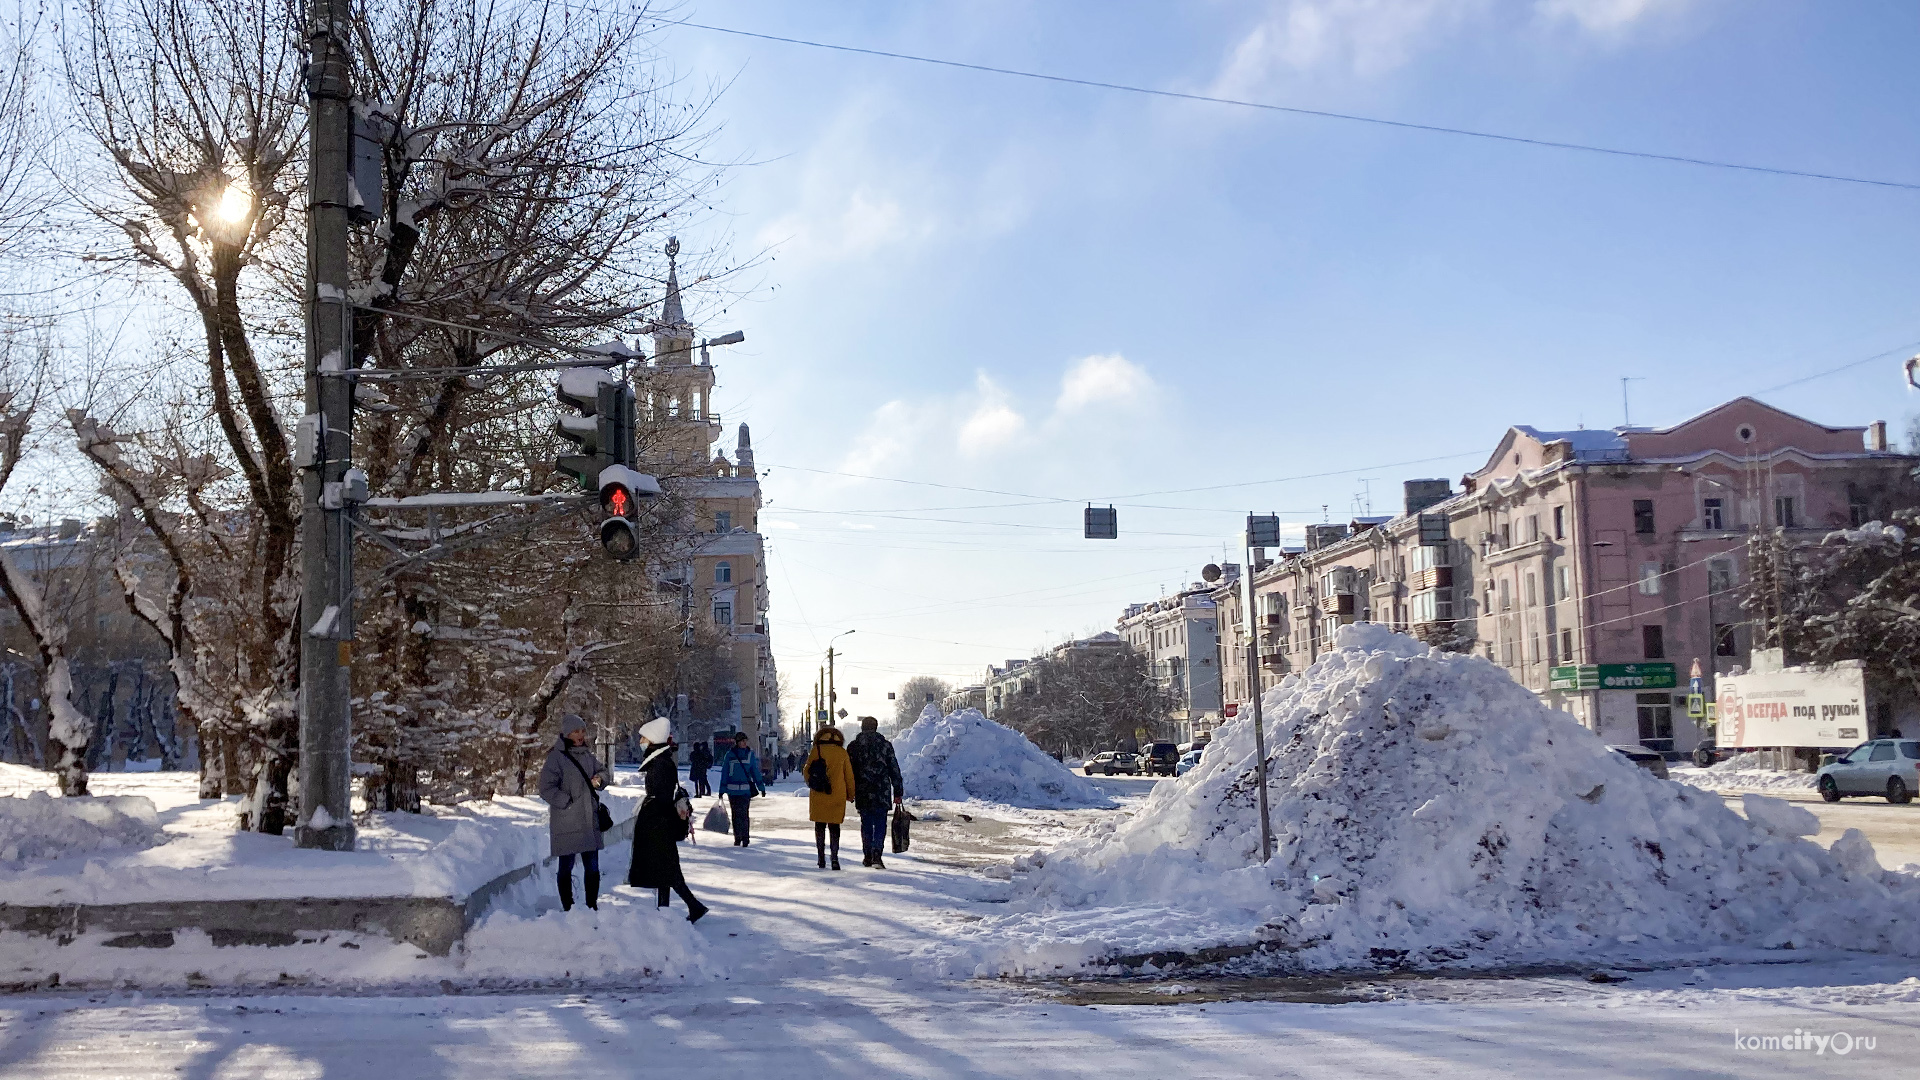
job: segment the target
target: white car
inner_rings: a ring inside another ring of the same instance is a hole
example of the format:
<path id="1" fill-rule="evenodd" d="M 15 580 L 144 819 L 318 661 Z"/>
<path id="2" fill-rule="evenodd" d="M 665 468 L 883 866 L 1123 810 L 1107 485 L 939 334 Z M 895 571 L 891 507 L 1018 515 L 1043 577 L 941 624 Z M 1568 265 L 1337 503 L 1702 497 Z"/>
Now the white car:
<path id="1" fill-rule="evenodd" d="M 1908 803 L 1920 786 L 1920 740 L 1896 739 L 1880 739 L 1859 745 L 1832 763 L 1821 768 L 1817 774 L 1816 786 L 1825 802 L 1836 802 L 1846 795 L 1883 795 L 1890 803 Z"/>
<path id="2" fill-rule="evenodd" d="M 1201 750 L 1190 750 L 1180 758 L 1175 767 L 1175 776 L 1182 776 L 1198 765 L 1201 757 Z"/>

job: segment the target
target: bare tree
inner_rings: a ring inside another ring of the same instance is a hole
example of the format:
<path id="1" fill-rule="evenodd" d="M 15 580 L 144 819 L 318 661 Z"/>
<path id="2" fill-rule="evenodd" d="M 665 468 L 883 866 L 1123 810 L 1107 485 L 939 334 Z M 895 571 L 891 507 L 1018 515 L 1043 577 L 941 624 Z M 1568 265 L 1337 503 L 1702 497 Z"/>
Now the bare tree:
<path id="1" fill-rule="evenodd" d="M 902 730 L 916 722 L 926 705 L 930 703 L 937 705 L 952 691 L 951 683 L 936 677 L 922 675 L 910 678 L 902 685 L 897 693 L 894 722 L 896 729 Z"/>

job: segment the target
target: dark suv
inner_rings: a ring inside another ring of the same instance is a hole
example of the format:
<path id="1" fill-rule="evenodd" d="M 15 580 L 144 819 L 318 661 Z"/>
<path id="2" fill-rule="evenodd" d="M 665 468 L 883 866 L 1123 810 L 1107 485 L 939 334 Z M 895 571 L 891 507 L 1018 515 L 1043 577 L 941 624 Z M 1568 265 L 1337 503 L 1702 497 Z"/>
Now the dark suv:
<path id="1" fill-rule="evenodd" d="M 1140 750 L 1141 770 L 1144 774 L 1174 776 L 1180 755 L 1177 745 L 1171 742 L 1154 742 L 1142 745 Z"/>

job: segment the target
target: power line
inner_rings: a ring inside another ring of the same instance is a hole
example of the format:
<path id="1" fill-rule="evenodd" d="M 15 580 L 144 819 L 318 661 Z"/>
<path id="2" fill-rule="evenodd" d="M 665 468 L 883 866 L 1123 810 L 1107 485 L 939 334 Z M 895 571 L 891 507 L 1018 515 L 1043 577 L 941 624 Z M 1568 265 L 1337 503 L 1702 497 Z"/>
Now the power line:
<path id="1" fill-rule="evenodd" d="M 1173 99 L 1237 107 L 1553 149 L 1566 150 L 1710 168 L 1918 191 L 1920 183 L 1833 174 L 1522 136 L 1448 126 L 1138 86 L 803 39 L 676 20 L 659 20 L 659 25 L 678 26 L 779 43 L 934 65 L 978 72 Z"/>

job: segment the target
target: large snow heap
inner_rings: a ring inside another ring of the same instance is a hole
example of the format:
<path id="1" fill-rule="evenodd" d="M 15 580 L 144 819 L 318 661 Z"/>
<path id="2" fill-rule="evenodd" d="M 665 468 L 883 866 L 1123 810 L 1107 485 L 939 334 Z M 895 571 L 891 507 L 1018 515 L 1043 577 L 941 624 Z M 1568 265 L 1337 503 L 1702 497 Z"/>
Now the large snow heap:
<path id="1" fill-rule="evenodd" d="M 1484 660 L 1426 648 L 1412 639 L 1365 623 L 1341 629 L 1332 652 L 1264 695 L 1274 859 L 1260 866 L 1253 730 L 1245 718 L 1222 728 L 1194 771 L 1157 789 L 1131 819 L 1023 860 L 1010 913 L 978 924 L 991 969 L 1014 970 L 1167 949 L 1259 943 L 1295 970 L 1321 970 L 1379 963 L 1503 962 L 1675 945 L 1827 947 L 1920 955 L 1920 879 L 1882 871 L 1865 836 L 1851 829 L 1828 850 L 1802 837 L 1819 831 L 1814 815 L 1763 795 L 1748 796 L 1744 819 L 1715 795 L 1652 777 Z"/>
<path id="2" fill-rule="evenodd" d="M 98 851 L 142 849 L 159 844 L 164 838 L 153 801 L 142 796 L 106 796 L 57 798 L 43 791 L 31 791 L 23 797 L 0 797 L 0 864 L 18 864 Z"/>
<path id="3" fill-rule="evenodd" d="M 1059 809 L 1111 806 L 1111 800 L 1092 783 L 1071 772 L 1020 733 L 988 719 L 972 707 L 944 717 L 930 704 L 916 723 L 900 734 L 894 744 L 908 797 L 961 801 L 974 799 L 1028 808 Z"/>

